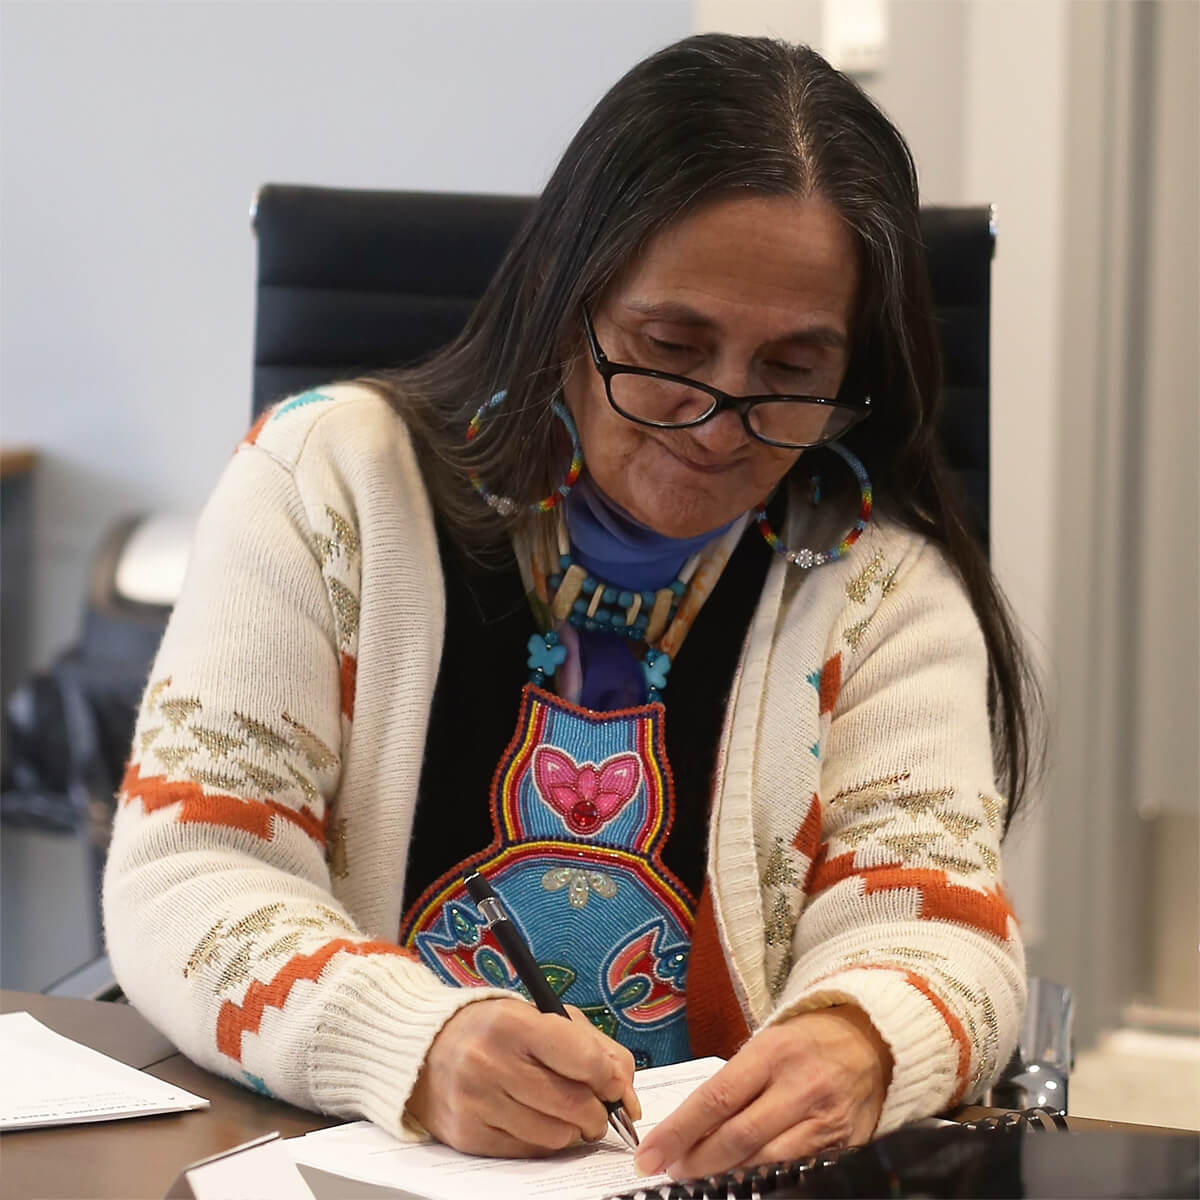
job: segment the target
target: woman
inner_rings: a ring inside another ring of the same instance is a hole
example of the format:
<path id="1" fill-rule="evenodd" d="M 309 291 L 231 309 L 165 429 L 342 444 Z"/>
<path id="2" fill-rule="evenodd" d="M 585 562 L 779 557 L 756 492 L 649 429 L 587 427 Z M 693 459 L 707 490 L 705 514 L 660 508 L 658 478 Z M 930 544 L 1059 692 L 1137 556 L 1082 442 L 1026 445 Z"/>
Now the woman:
<path id="1" fill-rule="evenodd" d="M 104 888 L 110 956 L 129 997 L 197 1061 L 253 1087 L 326 1112 L 363 1115 L 404 1137 L 424 1130 L 468 1152 L 542 1154 L 605 1130 L 604 1100 L 623 1099 L 636 1116 L 633 1067 L 717 1052 L 731 1061 L 641 1145 L 638 1167 L 692 1175 L 858 1141 L 982 1091 L 1010 1055 L 1025 996 L 1020 937 L 1000 887 L 999 838 L 1027 779 L 1029 684 L 1005 608 L 953 496 L 935 442 L 939 366 L 920 244 L 915 170 L 903 139 L 858 88 L 809 50 L 766 40 L 704 35 L 667 47 L 619 81 L 582 126 L 462 336 L 422 367 L 293 397 L 263 416 L 235 456 L 202 517 L 185 586 L 146 689 Z M 461 887 L 466 869 L 482 869 L 511 907 L 574 1021 L 543 1015 L 511 993 L 517 979 Z M 992 728 L 1008 809 L 994 783 Z"/>

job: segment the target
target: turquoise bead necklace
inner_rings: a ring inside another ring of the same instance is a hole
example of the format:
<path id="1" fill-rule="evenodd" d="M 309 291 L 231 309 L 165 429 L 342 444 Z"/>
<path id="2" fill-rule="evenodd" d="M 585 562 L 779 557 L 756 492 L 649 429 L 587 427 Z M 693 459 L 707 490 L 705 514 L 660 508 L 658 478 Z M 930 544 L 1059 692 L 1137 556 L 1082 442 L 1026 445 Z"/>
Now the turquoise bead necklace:
<path id="1" fill-rule="evenodd" d="M 667 587 L 655 590 L 634 590 L 609 584 L 587 572 L 573 557 L 564 520 L 558 523 L 558 569 L 546 578 L 553 621 L 564 621 L 580 631 L 610 633 L 633 642 L 643 641 L 647 644 L 641 662 L 649 702 L 661 699 L 672 657 L 655 645 L 674 619 L 702 555 L 696 552 L 684 562 L 676 579 Z M 567 657 L 568 650 L 554 628 L 532 635 L 528 641 L 530 682 L 542 687 Z"/>

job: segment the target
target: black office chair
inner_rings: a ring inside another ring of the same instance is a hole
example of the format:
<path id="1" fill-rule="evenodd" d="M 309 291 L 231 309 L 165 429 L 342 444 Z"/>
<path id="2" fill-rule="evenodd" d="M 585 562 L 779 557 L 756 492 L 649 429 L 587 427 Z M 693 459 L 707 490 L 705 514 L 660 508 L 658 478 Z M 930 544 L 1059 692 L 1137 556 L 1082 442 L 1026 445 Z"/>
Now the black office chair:
<path id="1" fill-rule="evenodd" d="M 405 365 L 447 343 L 461 329 L 534 201 L 521 197 L 333 189 L 270 184 L 260 189 L 251 212 L 258 243 L 257 311 L 254 352 L 254 414 L 284 395 L 381 367 Z M 942 342 L 945 370 L 945 406 L 941 434 L 951 467 L 957 476 L 985 548 L 988 543 L 989 365 L 990 264 L 996 235 L 989 207 L 922 209 L 921 220 Z"/>

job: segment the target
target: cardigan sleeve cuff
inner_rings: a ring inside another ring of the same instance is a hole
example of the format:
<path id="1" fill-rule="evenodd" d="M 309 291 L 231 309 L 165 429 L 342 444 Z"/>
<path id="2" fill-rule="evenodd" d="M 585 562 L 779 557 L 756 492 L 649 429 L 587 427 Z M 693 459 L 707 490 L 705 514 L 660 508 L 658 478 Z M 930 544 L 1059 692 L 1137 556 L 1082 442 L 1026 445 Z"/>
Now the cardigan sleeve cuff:
<path id="1" fill-rule="evenodd" d="M 851 968 L 826 976 L 818 982 L 788 990 L 762 1028 L 802 1013 L 843 1004 L 853 1004 L 864 1011 L 891 1052 L 893 1061 L 891 1078 L 874 1136 L 879 1136 L 913 1120 L 924 1118 L 944 1109 L 962 1092 L 969 1063 L 963 1061 L 963 1044 L 930 998 L 912 981 L 894 970 Z"/>
<path id="2" fill-rule="evenodd" d="M 437 981 L 423 965 L 390 958 L 359 961 L 337 984 L 314 1036 L 310 1061 L 310 1090 L 314 1102 L 323 1112 L 348 1117 L 364 1117 L 403 1141 L 428 1140 L 428 1133 L 404 1110 L 430 1046 L 446 1022 L 465 1005 L 488 999 L 521 997 L 506 989 L 446 986 Z"/>

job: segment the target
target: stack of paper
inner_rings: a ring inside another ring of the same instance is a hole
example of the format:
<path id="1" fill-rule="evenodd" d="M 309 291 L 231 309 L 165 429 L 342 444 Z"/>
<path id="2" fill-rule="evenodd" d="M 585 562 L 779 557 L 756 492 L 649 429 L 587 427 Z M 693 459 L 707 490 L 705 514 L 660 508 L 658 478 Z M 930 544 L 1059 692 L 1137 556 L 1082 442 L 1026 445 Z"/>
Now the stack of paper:
<path id="1" fill-rule="evenodd" d="M 0 1130 L 107 1120 L 208 1107 L 209 1101 L 135 1069 L 51 1031 L 25 1011 L 0 1015 L 0 1061 L 3 1065 L 4 1085 L 0 1092 Z"/>
<path id="2" fill-rule="evenodd" d="M 296 1164 L 426 1200 L 461 1200 L 465 1196 L 487 1196 L 489 1200 L 529 1200 L 540 1196 L 560 1200 L 594 1200 L 597 1196 L 670 1182 L 668 1176 L 638 1177 L 633 1166 L 633 1155 L 610 1129 L 602 1143 L 577 1145 L 550 1158 L 522 1160 L 467 1156 L 439 1143 L 404 1143 L 365 1121 L 317 1131 L 285 1143 Z M 641 1137 L 678 1107 L 683 1100 L 724 1065 L 722 1059 L 708 1058 L 636 1072 L 635 1087 L 644 1112 L 636 1127 Z"/>

